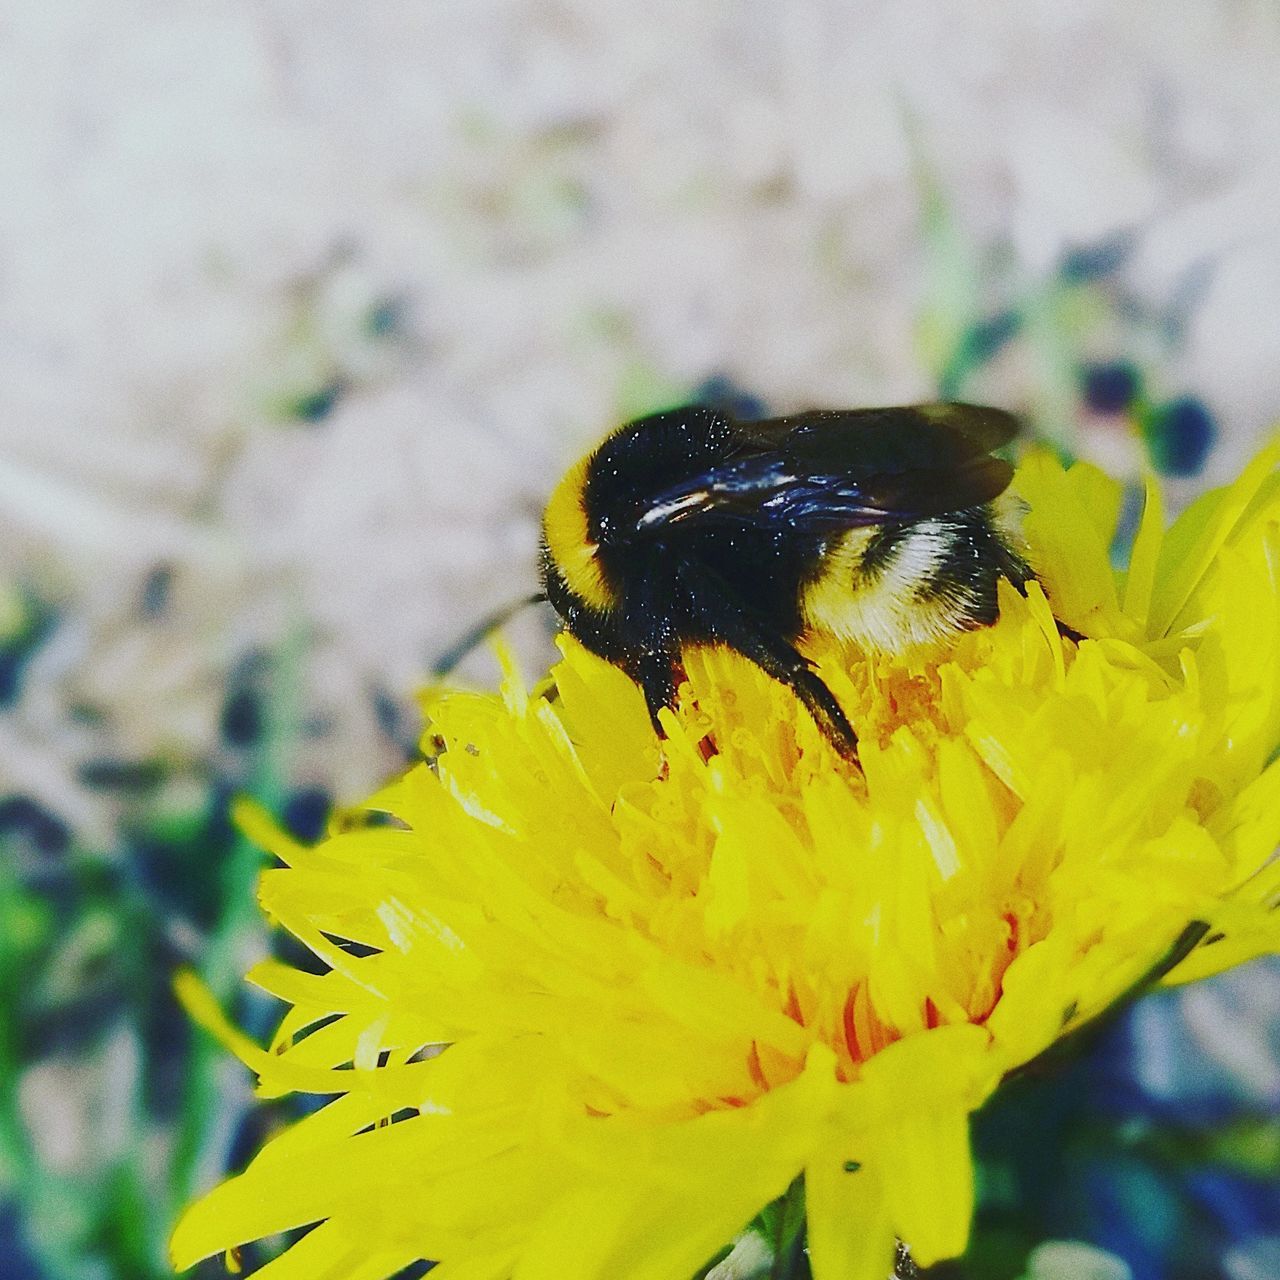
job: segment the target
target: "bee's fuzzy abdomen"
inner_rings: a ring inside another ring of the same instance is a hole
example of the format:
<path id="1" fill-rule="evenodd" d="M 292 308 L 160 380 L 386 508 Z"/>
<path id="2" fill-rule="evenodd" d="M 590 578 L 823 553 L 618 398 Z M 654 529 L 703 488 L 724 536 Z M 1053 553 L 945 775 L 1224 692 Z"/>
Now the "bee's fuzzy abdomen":
<path id="1" fill-rule="evenodd" d="M 827 633 L 869 649 L 894 653 L 994 622 L 998 614 L 997 579 L 1004 574 L 1020 588 L 1032 574 L 998 526 L 997 516 L 988 505 L 919 521 L 850 531 L 823 555 L 822 567 L 803 591 L 802 607 L 809 630 Z"/>

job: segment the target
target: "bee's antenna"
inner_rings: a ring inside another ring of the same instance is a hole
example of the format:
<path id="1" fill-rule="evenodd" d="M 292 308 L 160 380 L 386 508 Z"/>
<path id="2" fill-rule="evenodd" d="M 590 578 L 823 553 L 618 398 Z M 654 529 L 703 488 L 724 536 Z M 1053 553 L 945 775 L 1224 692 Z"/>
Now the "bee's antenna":
<path id="1" fill-rule="evenodd" d="M 545 593 L 540 592 L 494 611 L 468 630 L 452 645 L 431 664 L 431 676 L 436 679 L 446 678 L 477 647 L 519 612 L 528 606 L 547 602 L 548 598 Z"/>

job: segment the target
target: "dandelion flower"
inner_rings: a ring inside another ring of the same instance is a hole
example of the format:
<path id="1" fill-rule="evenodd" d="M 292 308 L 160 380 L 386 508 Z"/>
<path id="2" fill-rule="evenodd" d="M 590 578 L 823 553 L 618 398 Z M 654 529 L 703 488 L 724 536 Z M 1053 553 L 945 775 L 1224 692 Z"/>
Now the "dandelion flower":
<path id="1" fill-rule="evenodd" d="M 177 1265 L 286 1229 L 315 1226 L 259 1274 L 266 1280 L 381 1280 L 416 1259 L 437 1260 L 439 1280 L 686 1280 L 802 1176 L 810 1267 L 817 1280 L 884 1280 L 901 1239 L 923 1265 L 965 1250 L 974 1199 L 968 1118 L 1009 1073 L 1149 982 L 1195 979 L 1277 947 L 1280 816 L 1280 444 L 1267 449 L 1232 486 L 1201 497 L 1166 533 L 1153 486 L 1127 573 L 1108 562 L 1120 491 L 1096 469 L 1031 455 L 1017 473 L 1038 585 L 1002 593 L 1000 621 L 932 654 L 887 659 L 821 647 L 812 654 L 860 732 L 860 767 L 839 757 L 786 689 L 723 648 L 690 651 L 680 701 L 659 741 L 630 679 L 566 638 L 549 683 L 529 693 L 509 668 L 499 695 L 436 691 L 427 699 L 432 756 L 368 803 L 393 819 L 340 830 L 310 849 L 246 820 L 286 865 L 262 876 L 262 908 L 329 966 L 321 977 L 267 960 L 248 977 L 290 1007 L 267 1052 L 231 1028 L 193 978 L 182 980 L 187 1005 L 253 1068 L 267 1097 L 294 1090 L 339 1096 L 269 1141 L 253 1162 L 186 1212 L 172 1240 Z M 1088 639 L 1063 640 L 1054 616 Z"/>

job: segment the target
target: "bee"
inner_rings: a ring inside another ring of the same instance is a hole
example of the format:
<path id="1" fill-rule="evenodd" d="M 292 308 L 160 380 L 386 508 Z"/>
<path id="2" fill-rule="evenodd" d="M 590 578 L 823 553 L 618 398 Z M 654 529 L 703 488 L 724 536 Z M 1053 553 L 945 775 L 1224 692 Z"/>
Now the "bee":
<path id="1" fill-rule="evenodd" d="M 544 595 L 582 645 L 627 672 L 639 685 L 656 728 L 660 709 L 674 705 L 686 646 L 727 645 L 793 691 L 830 742 L 846 757 L 856 759 L 857 735 L 836 698 L 802 651 L 808 638 L 824 635 L 873 651 L 895 653 L 993 623 L 998 615 L 997 582 L 1002 576 L 1021 591 L 1034 575 L 1019 552 L 1005 494 L 1014 469 L 992 453 L 1015 437 L 1018 421 L 1006 411 L 957 402 L 902 407 L 808 412 L 762 421 L 739 421 L 710 406 L 689 406 L 623 424 L 569 470 L 552 493 L 545 512 L 541 556 Z"/>

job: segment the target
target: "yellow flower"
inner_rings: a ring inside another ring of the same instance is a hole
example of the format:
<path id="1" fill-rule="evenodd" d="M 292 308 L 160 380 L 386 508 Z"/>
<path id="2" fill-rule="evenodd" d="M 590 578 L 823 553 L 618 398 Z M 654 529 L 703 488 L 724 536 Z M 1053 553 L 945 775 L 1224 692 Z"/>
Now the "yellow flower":
<path id="1" fill-rule="evenodd" d="M 320 1223 L 260 1275 L 266 1280 L 380 1280 L 417 1258 L 440 1259 L 439 1280 L 686 1280 L 803 1173 L 811 1266 L 817 1280 L 884 1280 L 900 1237 L 924 1265 L 965 1250 L 974 1195 L 967 1120 L 1005 1075 L 1152 978 L 1197 978 L 1277 946 L 1280 816 L 1280 443 L 1230 487 L 1203 497 L 1166 533 L 1153 487 L 1127 574 L 1108 562 L 1120 491 L 1097 471 L 1032 455 L 1018 471 L 1028 540 L 1044 591 L 1002 592 L 1000 621 L 931 656 L 883 660 L 822 648 L 813 653 L 860 734 L 861 771 L 837 756 L 787 690 L 729 651 L 691 652 L 680 706 L 657 741 L 635 685 L 568 639 L 549 683 L 531 694 L 509 670 L 500 696 L 445 691 L 429 697 L 430 738 L 439 752 L 368 803 L 394 819 L 346 830 L 307 850 L 247 819 L 287 866 L 262 877 L 262 907 L 330 967 L 322 977 L 266 961 L 249 979 L 291 1006 L 268 1052 L 232 1030 L 194 979 L 182 982 L 187 1005 L 258 1073 L 264 1096 L 298 1090 L 340 1096 L 270 1141 L 250 1166 L 187 1211 L 172 1240 L 177 1266 L 274 1232 Z M 1062 640 L 1053 615 L 1090 639 Z"/>

